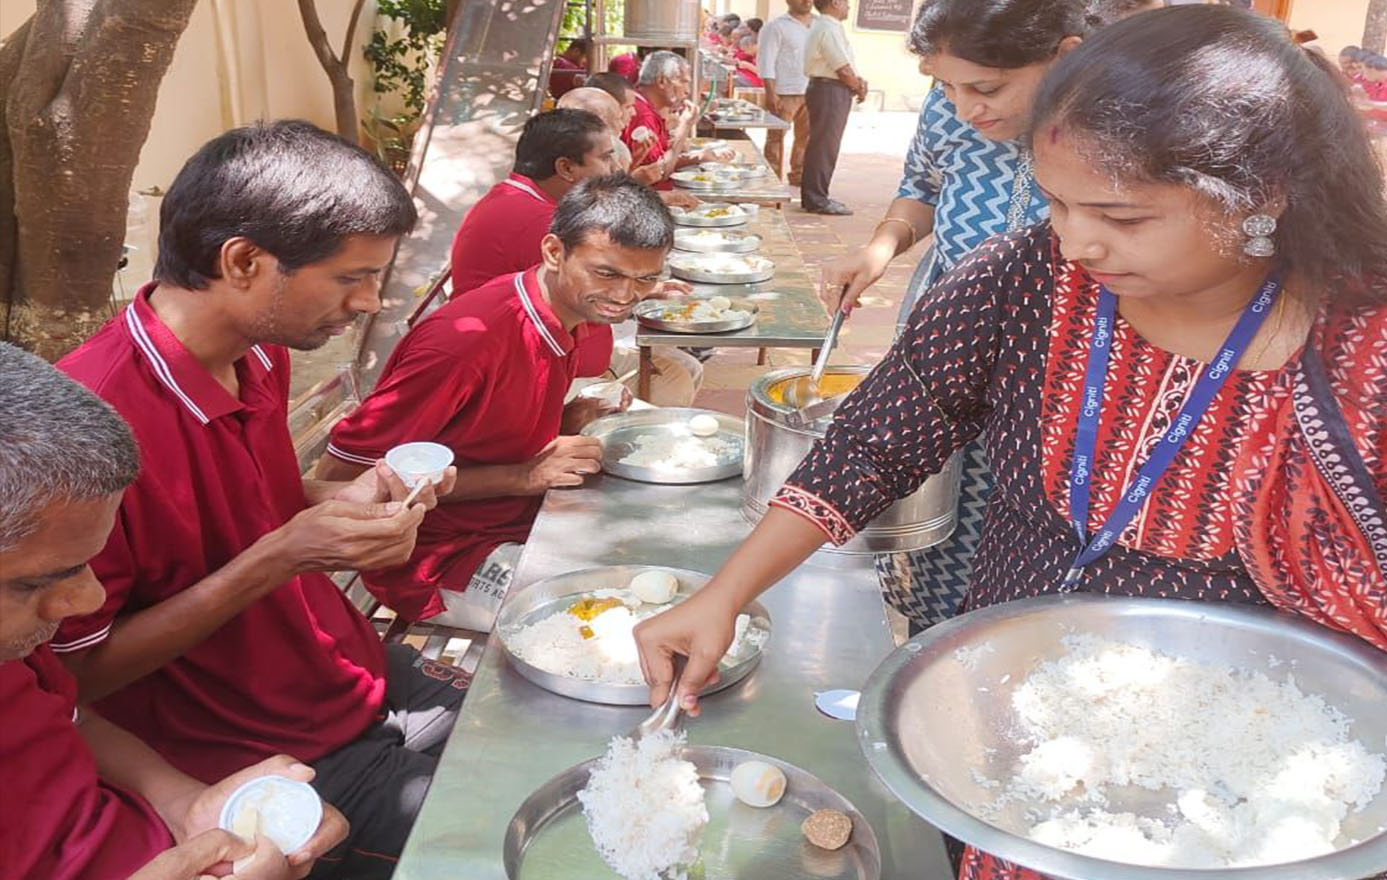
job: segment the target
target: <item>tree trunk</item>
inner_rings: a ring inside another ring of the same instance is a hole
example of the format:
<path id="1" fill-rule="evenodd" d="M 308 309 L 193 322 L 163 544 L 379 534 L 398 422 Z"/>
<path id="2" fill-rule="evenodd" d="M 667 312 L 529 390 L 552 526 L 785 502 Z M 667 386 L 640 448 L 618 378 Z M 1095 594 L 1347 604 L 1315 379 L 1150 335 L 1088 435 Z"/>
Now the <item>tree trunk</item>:
<path id="1" fill-rule="evenodd" d="M 1387 0 L 1369 0 L 1366 15 L 1364 31 L 1361 46 L 1366 49 L 1381 54 L 1387 49 L 1387 4 Z"/>
<path id="2" fill-rule="evenodd" d="M 121 254 L 131 180 L 150 127 L 160 84 L 197 0 L 38 0 L 35 15 L 0 46 L 0 91 L 4 100 L 4 125 L 0 132 L 0 257 L 4 257 L 0 293 L 7 302 L 5 336 L 53 360 L 83 341 L 107 318 L 112 282 Z"/>
<path id="3" fill-rule="evenodd" d="M 309 42 L 318 60 L 328 77 L 332 90 L 337 133 L 356 144 L 361 140 L 355 99 L 354 82 L 349 73 L 349 65 L 354 42 L 354 33 L 365 0 L 356 0 L 350 18 L 340 55 L 334 52 L 316 11 L 315 0 L 296 0 Z"/>

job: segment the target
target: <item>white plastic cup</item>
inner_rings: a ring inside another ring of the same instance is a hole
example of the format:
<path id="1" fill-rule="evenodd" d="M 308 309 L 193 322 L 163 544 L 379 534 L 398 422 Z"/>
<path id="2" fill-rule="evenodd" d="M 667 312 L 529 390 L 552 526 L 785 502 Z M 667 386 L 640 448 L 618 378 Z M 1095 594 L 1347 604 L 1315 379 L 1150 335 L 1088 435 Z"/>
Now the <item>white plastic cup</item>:
<path id="1" fill-rule="evenodd" d="M 578 391 L 578 397 L 599 400 L 612 407 L 619 408 L 627 391 L 626 387 L 621 383 L 613 381 L 603 381 L 590 384 Z"/>
<path id="2" fill-rule="evenodd" d="M 751 203 L 741 203 L 739 206 L 748 216 L 754 218 L 758 216 L 760 207 L 759 204 Z"/>
<path id="3" fill-rule="evenodd" d="M 394 447 L 386 453 L 385 460 L 388 466 L 399 476 L 406 486 L 413 488 L 425 481 L 434 484 L 440 483 L 443 479 L 445 470 L 454 462 L 454 453 L 449 447 L 433 442 L 411 442 Z"/>
<path id="4" fill-rule="evenodd" d="M 237 788 L 224 803 L 218 822 L 220 828 L 239 835 L 259 833 L 267 838 L 285 855 L 293 854 L 308 842 L 321 824 L 323 816 L 323 804 L 317 793 L 309 784 L 278 775 L 268 775 L 253 779 Z"/>

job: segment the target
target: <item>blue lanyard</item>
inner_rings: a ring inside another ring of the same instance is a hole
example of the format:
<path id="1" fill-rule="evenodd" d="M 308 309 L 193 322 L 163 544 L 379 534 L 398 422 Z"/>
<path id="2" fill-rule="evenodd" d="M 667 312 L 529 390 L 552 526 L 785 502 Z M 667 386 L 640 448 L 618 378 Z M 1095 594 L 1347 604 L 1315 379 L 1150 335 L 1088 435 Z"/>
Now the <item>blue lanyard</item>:
<path id="1" fill-rule="evenodd" d="M 1061 585 L 1064 591 L 1075 589 L 1085 566 L 1104 555 L 1139 511 L 1188 437 L 1192 434 L 1275 303 L 1282 286 L 1278 276 L 1269 276 L 1245 309 L 1215 358 L 1202 372 L 1175 420 L 1096 534 L 1090 536 L 1087 529 L 1093 467 L 1116 314 L 1116 297 L 1105 288 L 1101 289 L 1096 320 L 1091 339 L 1080 406 L 1075 451 L 1070 473 L 1070 501 L 1072 521 L 1081 546 Z"/>

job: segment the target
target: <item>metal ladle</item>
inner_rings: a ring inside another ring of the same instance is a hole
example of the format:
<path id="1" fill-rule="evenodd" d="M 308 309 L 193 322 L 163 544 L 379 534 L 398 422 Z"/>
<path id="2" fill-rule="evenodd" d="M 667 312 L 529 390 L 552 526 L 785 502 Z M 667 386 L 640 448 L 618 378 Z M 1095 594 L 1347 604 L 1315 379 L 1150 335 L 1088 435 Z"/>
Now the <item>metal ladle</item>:
<path id="1" fill-rule="evenodd" d="M 823 345 L 808 377 L 800 377 L 786 389 L 785 396 L 786 402 L 800 411 L 824 400 L 819 387 L 825 371 L 830 355 L 836 345 L 838 336 L 846 318 L 846 310 L 840 305 L 826 334 Z"/>
<path id="2" fill-rule="evenodd" d="M 679 697 L 678 688 L 687 660 L 683 655 L 676 654 L 673 659 L 674 667 L 674 674 L 669 693 L 664 703 L 630 732 L 630 738 L 636 741 L 663 731 L 676 729 L 681 719 L 682 707 Z"/>

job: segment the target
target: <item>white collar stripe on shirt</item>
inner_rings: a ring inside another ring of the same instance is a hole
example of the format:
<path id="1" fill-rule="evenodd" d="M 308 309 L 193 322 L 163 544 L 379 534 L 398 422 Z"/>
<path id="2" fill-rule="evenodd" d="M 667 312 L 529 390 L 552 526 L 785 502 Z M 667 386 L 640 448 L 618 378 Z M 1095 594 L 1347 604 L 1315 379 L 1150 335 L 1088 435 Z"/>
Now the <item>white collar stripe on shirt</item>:
<path id="1" fill-rule="evenodd" d="M 149 361 L 156 375 L 184 404 L 204 426 L 210 421 L 204 413 L 181 388 L 174 378 L 170 369 L 151 341 L 135 313 L 135 307 L 132 305 L 126 308 L 126 320 L 133 339 Z"/>
<path id="2" fill-rule="evenodd" d="M 65 653 L 80 650 L 94 645 L 106 639 L 110 632 L 112 624 L 108 624 L 98 631 L 87 636 L 68 642 L 61 643 L 49 642 L 49 648 L 54 653 Z"/>
<path id="3" fill-rule="evenodd" d="M 514 285 L 523 307 L 531 320 L 551 350 L 558 356 L 563 357 L 566 353 L 543 322 L 526 289 L 523 279 L 525 272 L 514 275 Z"/>
<path id="4" fill-rule="evenodd" d="M 500 182 L 522 191 L 528 194 L 537 200 L 543 202 L 547 200 L 535 190 L 531 187 L 524 183 L 513 179 L 506 179 Z"/>
<path id="5" fill-rule="evenodd" d="M 335 444 L 329 443 L 326 450 L 335 457 L 351 463 L 372 466 L 376 464 L 376 459 L 349 453 L 335 446 Z"/>
<path id="6" fill-rule="evenodd" d="M 267 371 L 273 370 L 273 363 L 269 357 L 259 345 L 255 345 L 250 349 L 258 358 Z"/>

